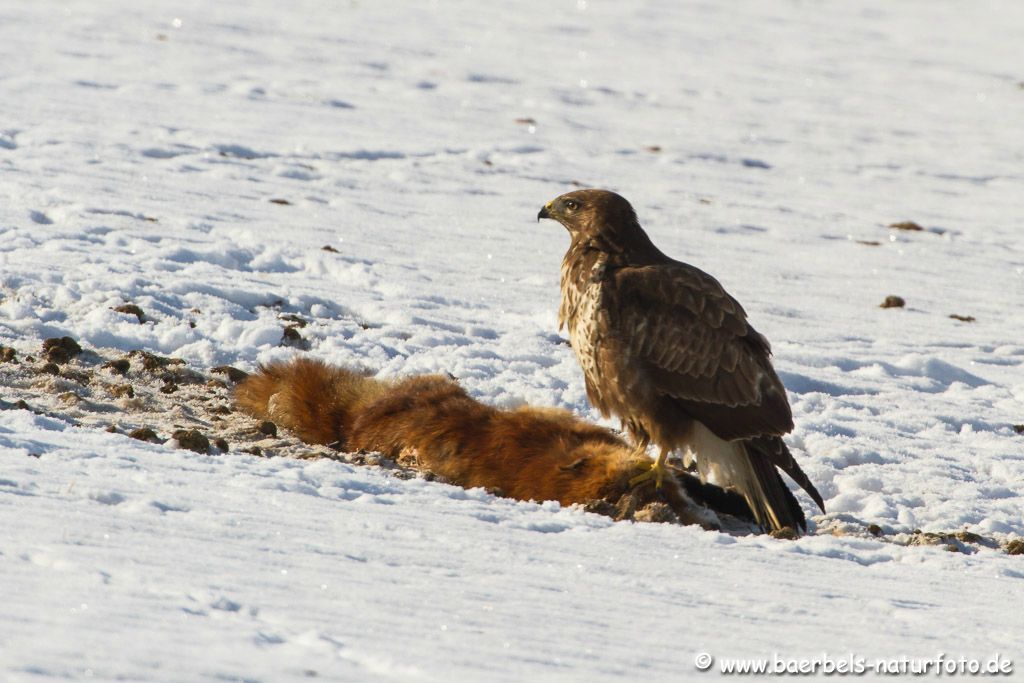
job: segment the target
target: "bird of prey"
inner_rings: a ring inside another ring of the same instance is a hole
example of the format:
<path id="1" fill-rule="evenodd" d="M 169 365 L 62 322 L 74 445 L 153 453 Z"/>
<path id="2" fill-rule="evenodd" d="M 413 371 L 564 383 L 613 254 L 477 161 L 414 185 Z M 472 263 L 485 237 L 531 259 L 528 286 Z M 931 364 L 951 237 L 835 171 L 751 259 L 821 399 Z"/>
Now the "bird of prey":
<path id="1" fill-rule="evenodd" d="M 652 444 L 660 450 L 651 470 L 636 481 L 653 479 L 660 488 L 669 453 L 679 448 L 688 467 L 695 465 L 702 479 L 732 489 L 743 496 L 762 529 L 807 529 L 803 511 L 775 468 L 785 471 L 824 510 L 822 498 L 794 459 L 781 437 L 794 427 L 785 388 L 771 365 L 769 342 L 748 323 L 745 311 L 714 277 L 689 264 L 673 260 L 658 249 L 638 223 L 633 207 L 622 196 L 606 190 L 586 189 L 566 193 L 545 204 L 537 216 L 557 221 L 568 230 L 572 241 L 561 265 L 560 327 L 567 325 L 571 344 L 582 368 L 589 400 L 605 417 L 618 416 L 640 452 Z"/>

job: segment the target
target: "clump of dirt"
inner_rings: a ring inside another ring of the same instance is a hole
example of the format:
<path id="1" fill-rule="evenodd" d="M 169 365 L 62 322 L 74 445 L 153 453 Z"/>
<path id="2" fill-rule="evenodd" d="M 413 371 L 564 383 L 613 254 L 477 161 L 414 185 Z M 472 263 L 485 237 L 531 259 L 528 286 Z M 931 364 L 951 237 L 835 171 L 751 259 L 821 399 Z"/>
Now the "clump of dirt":
<path id="1" fill-rule="evenodd" d="M 1004 544 L 1003 548 L 1006 553 L 1010 555 L 1024 555 L 1024 539 L 1020 538 L 1016 538 L 1008 541 Z"/>
<path id="2" fill-rule="evenodd" d="M 281 320 L 292 323 L 299 328 L 303 328 L 307 326 L 309 322 L 300 316 L 296 314 L 281 314 L 279 317 Z"/>
<path id="3" fill-rule="evenodd" d="M 163 443 L 154 430 L 145 426 L 133 430 L 128 433 L 129 437 L 137 440 L 155 443 Z"/>
<path id="4" fill-rule="evenodd" d="M 229 381 L 236 383 L 240 382 L 248 377 L 248 373 L 231 366 L 223 365 L 212 368 L 210 372 L 226 375 Z"/>
<path id="5" fill-rule="evenodd" d="M 79 370 L 71 368 L 66 368 L 59 373 L 62 378 L 84 385 L 90 384 L 91 376 L 89 373 Z"/>
<path id="6" fill-rule="evenodd" d="M 107 388 L 108 393 L 115 398 L 134 398 L 135 394 L 133 387 L 129 384 L 122 384 L 120 385 L 109 385 Z"/>
<path id="7" fill-rule="evenodd" d="M 279 434 L 275 423 L 268 420 L 260 422 L 255 429 L 260 433 L 271 437 L 275 437 Z"/>
<path id="8" fill-rule="evenodd" d="M 302 350 L 307 350 L 311 347 L 308 340 L 304 339 L 299 331 L 300 325 L 292 324 L 284 328 L 282 339 L 279 345 L 295 348 Z"/>
<path id="9" fill-rule="evenodd" d="M 104 369 L 110 370 L 113 374 L 123 375 L 127 373 L 130 368 L 130 362 L 126 359 L 118 359 L 105 362 L 100 366 Z"/>
<path id="10" fill-rule="evenodd" d="M 144 369 L 148 371 L 152 372 L 176 365 L 185 365 L 185 360 L 178 358 L 172 358 L 159 356 L 143 350 L 134 350 L 128 353 L 128 358 L 134 358 L 138 359 Z"/>
<path id="11" fill-rule="evenodd" d="M 49 361 L 56 364 L 61 365 L 66 363 L 76 356 L 82 353 L 82 348 L 75 340 L 65 335 L 64 337 L 52 338 L 44 340 L 42 349 L 44 357 Z"/>
<path id="12" fill-rule="evenodd" d="M 892 229 L 907 231 L 922 231 L 925 229 L 914 221 L 903 221 L 902 222 L 892 223 L 888 227 Z"/>
<path id="13" fill-rule="evenodd" d="M 796 531 L 791 527 L 787 527 L 771 531 L 770 534 L 773 538 L 784 540 L 795 540 L 799 537 Z"/>
<path id="14" fill-rule="evenodd" d="M 204 434 L 197 429 L 184 429 L 175 431 L 172 435 L 172 439 L 177 442 L 179 448 L 187 449 L 202 454 L 208 453 L 210 446 L 210 441 Z"/>
<path id="15" fill-rule="evenodd" d="M 906 304 L 905 300 L 902 297 L 894 295 L 888 295 L 879 306 L 881 308 L 903 308 Z"/>
<path id="16" fill-rule="evenodd" d="M 146 317 L 142 309 L 137 304 L 129 303 L 114 308 L 113 311 L 136 316 L 140 325 L 146 321 Z"/>

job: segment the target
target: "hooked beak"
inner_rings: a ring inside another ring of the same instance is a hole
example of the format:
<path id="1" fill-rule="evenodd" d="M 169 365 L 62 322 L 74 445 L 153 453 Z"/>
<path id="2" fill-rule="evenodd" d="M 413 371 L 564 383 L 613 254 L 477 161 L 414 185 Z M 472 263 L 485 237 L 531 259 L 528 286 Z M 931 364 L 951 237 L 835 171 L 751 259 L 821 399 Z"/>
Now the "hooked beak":
<path id="1" fill-rule="evenodd" d="M 548 205 L 545 205 L 539 212 L 537 216 L 538 223 L 541 219 L 551 219 L 552 217 L 548 209 Z"/>

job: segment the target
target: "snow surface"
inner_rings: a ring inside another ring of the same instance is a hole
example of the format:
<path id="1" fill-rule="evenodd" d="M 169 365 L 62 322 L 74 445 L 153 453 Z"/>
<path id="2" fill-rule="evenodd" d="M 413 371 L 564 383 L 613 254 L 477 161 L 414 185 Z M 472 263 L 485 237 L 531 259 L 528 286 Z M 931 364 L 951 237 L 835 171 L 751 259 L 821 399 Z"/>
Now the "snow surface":
<path id="1" fill-rule="evenodd" d="M 1024 535 L 1024 415 L 1023 88 L 1024 5 L 1017 3 L 676 3 L 537 2 L 488 6 L 464 1 L 319 3 L 74 1 L 59 4 L 6 0 L 0 14 L 0 344 L 37 356 L 41 339 L 68 334 L 88 348 L 145 349 L 205 367 L 226 363 L 248 368 L 295 352 L 280 345 L 283 313 L 313 320 L 302 332 L 316 356 L 393 373 L 451 372 L 482 401 L 565 406 L 591 418 L 578 365 L 557 332 L 558 267 L 568 239 L 557 224 L 533 222 L 543 202 L 579 184 L 621 191 L 662 250 L 716 274 L 772 342 L 798 425 L 788 441 L 827 503 L 817 529 L 878 524 L 887 534 L 964 529 L 1003 541 Z M 332 461 L 200 456 L 73 425 L 71 420 L 10 409 L 0 413 L 0 678 L 13 681 L 92 678 L 96 680 L 686 680 L 695 676 L 694 655 L 808 654 L 1020 656 L 1024 622 L 1021 560 L 991 548 L 967 554 L 824 533 L 789 542 L 656 524 L 626 524 L 549 503 L 521 503 Z M 149 322 L 112 310 L 127 301 L 142 307 Z M 878 308 L 891 293 L 906 298 L 905 309 Z M 916 233 L 886 227 L 908 219 L 925 227 Z M 32 399 L 0 386 L 3 400 Z"/>

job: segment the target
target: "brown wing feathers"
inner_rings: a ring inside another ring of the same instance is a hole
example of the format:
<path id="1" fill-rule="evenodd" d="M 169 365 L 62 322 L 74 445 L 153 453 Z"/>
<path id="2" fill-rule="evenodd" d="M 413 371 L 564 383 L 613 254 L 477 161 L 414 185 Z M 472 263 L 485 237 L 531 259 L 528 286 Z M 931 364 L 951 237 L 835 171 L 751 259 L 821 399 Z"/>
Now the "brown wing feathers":
<path id="1" fill-rule="evenodd" d="M 794 423 L 784 388 L 769 361 L 769 343 L 746 322 L 743 308 L 723 291 L 715 279 L 694 277 L 684 264 L 673 264 L 662 269 L 661 284 L 651 293 L 644 294 L 642 284 L 655 278 L 654 269 L 624 269 L 615 275 L 618 284 L 638 306 L 626 307 L 622 325 L 635 331 L 633 349 L 651 364 L 649 374 L 659 391 L 674 398 L 681 412 L 701 422 L 724 440 L 756 439 L 749 453 L 766 493 L 787 508 L 797 505 L 790 495 L 782 495 L 775 480 L 779 477 L 760 466 L 760 460 L 777 466 L 791 476 L 823 510 L 822 498 L 777 435 L 791 431 Z"/>
<path id="2" fill-rule="evenodd" d="M 746 323 L 742 307 L 726 294 L 716 280 L 692 276 L 687 265 L 674 263 L 658 268 L 622 268 L 613 275 L 608 306 L 619 314 L 610 316 L 617 325 L 615 333 L 628 341 L 629 351 L 648 363 L 651 378 L 659 392 L 680 399 L 735 407 L 754 405 L 774 400 L 779 403 L 770 412 L 771 422 L 761 418 L 758 428 L 773 433 L 784 433 L 792 428 L 791 416 L 782 385 L 768 362 L 768 346 L 764 338 Z M 736 425 L 729 432 L 744 431 Z"/>

